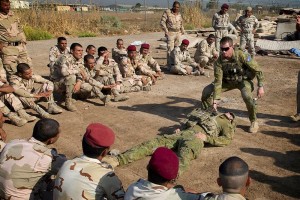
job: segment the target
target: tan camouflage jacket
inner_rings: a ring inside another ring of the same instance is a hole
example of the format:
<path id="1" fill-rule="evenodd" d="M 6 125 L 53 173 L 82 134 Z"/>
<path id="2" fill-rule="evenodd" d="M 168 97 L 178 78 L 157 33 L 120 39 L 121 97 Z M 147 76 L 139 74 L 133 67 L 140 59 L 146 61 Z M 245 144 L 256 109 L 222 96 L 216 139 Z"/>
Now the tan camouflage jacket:
<path id="1" fill-rule="evenodd" d="M 259 23 L 257 19 L 254 15 L 249 16 L 251 17 L 247 17 L 244 15 L 242 16 L 240 16 L 236 23 L 236 25 L 240 28 L 242 33 L 252 33 L 252 31 L 258 28 Z"/>
<path id="2" fill-rule="evenodd" d="M 230 21 L 229 14 L 227 13 L 222 15 L 220 12 L 218 12 L 214 14 L 212 20 L 212 26 L 215 30 L 224 29 L 228 29 L 228 28 Z"/>
<path id="3" fill-rule="evenodd" d="M 0 13 L 0 41 L 5 42 L 3 43 L 14 42 L 26 42 L 26 37 L 20 24 L 20 22 L 18 18 L 16 17 L 12 11 L 8 11 L 10 12 L 6 15 Z"/>
<path id="4" fill-rule="evenodd" d="M 55 46 L 50 48 L 49 56 L 49 60 L 50 62 L 48 66 L 53 66 L 57 60 L 61 55 L 65 55 L 70 53 L 70 50 L 68 46 L 64 51 L 61 51 L 56 44 Z"/>
<path id="5" fill-rule="evenodd" d="M 82 77 L 80 73 L 80 68 L 83 68 L 83 60 L 82 58 L 78 60 L 71 54 L 67 54 L 58 58 L 54 65 L 54 71 L 50 78 L 54 80 L 55 81 L 59 81 L 70 75 L 75 75 L 77 80 L 78 81 L 82 80 Z"/>
<path id="6" fill-rule="evenodd" d="M 61 168 L 58 173 L 55 183 L 53 195 L 53 200 L 86 199 L 103 199 L 114 200 L 123 199 L 125 192 L 121 182 L 114 172 L 112 168 L 109 164 L 102 162 L 97 159 L 90 158 L 83 155 L 83 156 L 67 161 Z"/>
<path id="7" fill-rule="evenodd" d="M 227 82 L 228 82 L 227 78 L 230 78 L 226 75 L 228 71 L 228 70 L 233 67 L 237 69 L 243 68 L 243 73 L 241 76 L 242 80 L 232 80 L 234 81 L 232 82 L 237 81 L 241 82 L 244 78 L 248 80 L 254 79 L 251 77 L 250 78 L 248 73 L 251 73 L 251 76 L 253 75 L 257 78 L 257 82 L 258 86 L 259 87 L 263 86 L 263 82 L 264 78 L 263 74 L 259 67 L 258 63 L 253 59 L 252 59 L 250 55 L 240 50 L 235 50 L 233 56 L 231 60 L 226 60 L 222 58 L 222 56 L 219 57 L 215 63 L 214 72 L 215 79 L 214 82 L 214 91 L 213 98 L 216 100 L 220 100 L 221 97 L 220 97 L 222 89 L 222 83 Z"/>
<path id="8" fill-rule="evenodd" d="M 188 64 L 194 67 L 198 66 L 198 64 L 192 59 L 188 50 L 181 51 L 180 47 L 175 47 L 171 52 L 171 65 L 184 65 L 183 62 L 185 62 L 190 63 Z"/>
<path id="9" fill-rule="evenodd" d="M 49 177 L 56 174 L 67 158 L 58 155 L 55 149 L 51 149 L 41 142 L 32 137 L 27 140 L 12 140 L 11 142 L 7 143 L 0 156 L 0 195 L 1 199 L 40 199 L 39 197 L 46 188 Z"/>
<path id="10" fill-rule="evenodd" d="M 179 12 L 176 16 L 172 11 L 173 10 L 168 9 L 163 13 L 160 24 L 164 32 L 167 33 L 170 31 L 171 32 L 181 32 L 183 35 L 184 33 L 183 20 L 181 15 Z"/>
<path id="11" fill-rule="evenodd" d="M 206 39 L 204 40 L 202 40 L 199 44 L 195 53 L 194 57 L 195 59 L 200 57 L 201 56 L 205 56 L 212 59 L 213 55 L 218 53 L 216 49 L 214 41 L 213 43 L 209 45 Z"/>
<path id="12" fill-rule="evenodd" d="M 144 66 L 156 72 L 160 72 L 161 70 L 161 69 L 157 61 L 149 54 L 148 54 L 144 56 L 143 54 L 139 54 L 138 58 L 140 62 L 144 63 Z"/>
<path id="13" fill-rule="evenodd" d="M 5 69 L 4 69 L 2 60 L 0 57 L 0 78 L 2 81 L 6 81 L 7 83 L 7 77 Z M 1 53 L 0 56 L 1 58 Z"/>
<path id="14" fill-rule="evenodd" d="M 96 65 L 95 70 L 98 71 L 98 75 L 104 77 L 106 76 L 111 78 L 114 77 L 115 81 L 118 82 L 122 82 L 122 75 L 119 68 L 118 64 L 116 63 L 114 59 L 110 59 L 108 60 L 108 64 L 103 64 L 104 58 L 99 58 Z"/>
<path id="15" fill-rule="evenodd" d="M 127 55 L 127 53 L 126 48 L 120 49 L 119 49 L 116 47 L 112 49 L 112 59 L 113 59 L 119 64 L 120 64 L 124 56 L 125 58 Z"/>
<path id="16" fill-rule="evenodd" d="M 95 79 L 97 73 L 95 69 L 91 70 L 89 70 L 86 66 L 85 68 L 84 66 L 80 68 L 85 75 L 85 77 L 83 77 L 83 81 L 89 83 L 89 84 L 98 88 L 102 89 L 104 85 L 98 81 L 96 80 Z"/>
<path id="17" fill-rule="evenodd" d="M 11 86 L 15 89 L 14 93 L 18 95 L 18 96 L 30 98 L 34 97 L 36 91 L 34 87 L 35 83 L 39 83 L 44 84 L 46 83 L 50 86 L 47 88 L 53 88 L 53 84 L 51 81 L 44 78 L 39 75 L 35 75 L 35 73 L 30 80 L 22 79 L 20 76 L 16 75 L 12 75 L 10 78 L 10 82 Z M 53 92 L 53 89 L 52 90 Z"/>
<path id="18" fill-rule="evenodd" d="M 121 64 L 119 66 L 120 71 L 124 79 L 125 78 L 137 78 L 136 71 L 141 71 L 141 73 L 142 73 L 150 74 L 151 77 L 151 74 L 146 72 L 149 72 L 143 67 L 143 63 L 139 62 L 138 59 L 132 59 L 125 57 L 124 59 L 123 57 Z"/>

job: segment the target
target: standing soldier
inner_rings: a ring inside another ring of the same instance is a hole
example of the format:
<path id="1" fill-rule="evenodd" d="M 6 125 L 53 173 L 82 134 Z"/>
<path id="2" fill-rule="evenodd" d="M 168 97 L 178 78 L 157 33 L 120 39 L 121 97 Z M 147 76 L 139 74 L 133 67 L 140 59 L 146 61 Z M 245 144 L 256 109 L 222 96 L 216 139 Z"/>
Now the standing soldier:
<path id="1" fill-rule="evenodd" d="M 253 56 L 255 55 L 254 38 L 254 34 L 259 24 L 257 19 L 252 13 L 252 9 L 251 7 L 247 7 L 247 8 L 245 11 L 245 15 L 239 17 L 239 18 L 236 23 L 238 28 L 241 33 L 240 40 L 240 46 L 241 50 L 245 51 L 246 44 L 248 45 L 249 53 Z"/>
<path id="2" fill-rule="evenodd" d="M 2 58 L 3 60 L 4 68 L 9 76 L 16 72 L 16 67 L 18 63 L 26 63 L 31 65 L 31 59 L 28 55 L 26 47 L 26 37 L 23 31 L 18 18 L 14 14 L 10 9 L 10 0 L 0 0 L 0 41 L 3 42 Z"/>
<path id="3" fill-rule="evenodd" d="M 198 46 L 194 56 L 195 61 L 200 64 L 201 69 L 202 68 L 208 69 L 212 69 L 214 68 L 209 65 L 213 65 L 217 58 L 218 58 L 219 52 L 216 50 L 215 45 L 215 36 L 212 34 L 210 34 L 206 40 L 202 40 Z"/>
<path id="4" fill-rule="evenodd" d="M 214 14 L 212 21 L 212 27 L 215 29 L 216 33 L 215 32 L 216 38 L 216 43 L 215 41 L 216 46 L 216 50 L 219 51 L 220 49 L 220 39 L 228 35 L 228 28 L 230 21 L 228 12 L 229 6 L 228 4 L 223 4 L 220 11 Z"/>
<path id="5" fill-rule="evenodd" d="M 169 66 L 169 62 L 171 51 L 175 48 L 173 47 L 179 46 L 180 38 L 184 33 L 183 20 L 181 15 L 179 11 L 180 7 L 180 3 L 178 1 L 174 1 L 173 6 L 173 8 L 171 9 L 166 10 L 162 16 L 161 21 L 160 23 L 162 28 L 165 33 L 165 37 L 167 38 L 167 63 Z"/>
<path id="6" fill-rule="evenodd" d="M 264 93 L 263 82 L 264 77 L 262 72 L 259 68 L 258 64 L 253 60 L 249 54 L 247 54 L 240 50 L 234 50 L 233 44 L 233 40 L 229 37 L 225 37 L 221 39 L 220 45 L 221 47 L 221 55 L 216 62 L 214 72 L 215 79 L 213 83 L 207 86 L 203 89 L 202 96 L 202 104 L 204 109 L 210 108 L 211 104 L 216 111 L 221 98 L 221 92 L 228 91 L 234 89 L 239 89 L 248 111 L 249 117 L 251 124 L 249 132 L 253 133 L 257 132 L 259 128 L 256 115 L 256 101 L 257 100 L 253 99 L 252 92 L 254 89 L 253 80 L 256 76 L 258 87 L 257 94 L 258 98 L 262 97 Z"/>
<path id="7" fill-rule="evenodd" d="M 55 63 L 61 55 L 65 55 L 70 53 L 70 50 L 68 46 L 67 48 L 67 39 L 64 37 L 59 37 L 57 40 L 57 45 L 54 45 L 56 46 L 50 48 L 49 57 L 50 64 L 49 62 L 48 66 L 50 69 L 50 75 L 52 75 L 53 71 L 53 67 Z"/>

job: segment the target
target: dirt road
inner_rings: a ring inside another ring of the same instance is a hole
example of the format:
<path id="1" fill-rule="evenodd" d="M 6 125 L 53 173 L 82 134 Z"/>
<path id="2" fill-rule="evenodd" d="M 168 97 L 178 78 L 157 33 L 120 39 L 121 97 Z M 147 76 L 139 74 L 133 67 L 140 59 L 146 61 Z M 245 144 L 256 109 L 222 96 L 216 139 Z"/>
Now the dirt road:
<path id="1" fill-rule="evenodd" d="M 235 137 L 231 145 L 224 147 L 212 147 L 204 148 L 198 158 L 191 163 L 190 169 L 179 178 L 177 183 L 201 192 L 209 191 L 216 192 L 221 191 L 216 182 L 219 164 L 225 159 L 230 156 L 236 155 L 246 160 L 251 168 L 251 176 L 253 180 L 246 196 L 250 199 L 300 199 L 300 129 L 299 123 L 291 123 L 287 117 L 295 112 L 296 75 L 300 68 L 300 60 L 281 58 L 257 56 L 257 60 L 265 74 L 265 90 L 266 94 L 263 99 L 258 100 L 258 116 L 261 130 L 256 134 L 247 133 L 249 122 L 247 118 L 247 112 L 239 91 L 233 91 L 222 94 L 223 100 L 220 111 L 230 111 L 235 113 L 238 118 L 238 125 Z M 167 74 L 166 79 L 158 82 L 150 92 L 131 93 L 128 102 L 112 103 L 111 106 L 105 107 L 96 99 L 89 102 L 77 101 L 78 112 L 72 113 L 67 111 L 54 117 L 60 122 L 62 129 L 60 140 L 53 146 L 70 158 L 81 154 L 81 140 L 87 125 L 92 122 L 100 122 L 109 126 L 114 130 L 117 136 L 114 147 L 123 151 L 137 144 L 152 138 L 161 133 L 169 133 L 179 126 L 181 121 L 199 102 L 202 89 L 213 80 L 213 76 L 209 77 L 192 77 L 171 75 Z M 48 52 L 50 47 L 56 44 L 56 40 L 29 42 L 28 46 L 29 52 L 33 60 L 35 73 L 48 76 Z M 125 188 L 131 183 L 141 177 L 146 178 L 147 174 L 146 167 L 149 157 L 124 167 L 117 167 L 116 171 L 123 183 Z M 152 52 L 161 64 L 165 63 L 166 51 L 154 49 L 160 43 L 156 40 L 161 37 L 163 33 L 151 33 L 147 34 L 122 36 L 126 45 L 135 40 L 148 41 L 152 46 Z M 89 44 L 93 44 L 98 47 L 103 45 L 112 48 L 119 36 L 100 38 L 69 38 L 67 43 L 78 42 L 85 47 Z M 19 128 L 5 123 L 5 129 L 8 134 L 8 140 L 16 138 L 25 138 L 31 135 L 34 122 Z"/>

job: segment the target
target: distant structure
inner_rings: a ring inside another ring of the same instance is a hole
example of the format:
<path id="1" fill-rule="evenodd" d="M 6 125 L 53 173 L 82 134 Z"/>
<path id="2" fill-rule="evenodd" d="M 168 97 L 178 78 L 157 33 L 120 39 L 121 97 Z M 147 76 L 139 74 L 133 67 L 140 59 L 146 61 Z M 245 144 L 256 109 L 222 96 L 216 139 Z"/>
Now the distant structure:
<path id="1" fill-rule="evenodd" d="M 28 1 L 27 1 L 11 0 L 10 3 L 12 9 L 29 9 L 30 5 Z"/>

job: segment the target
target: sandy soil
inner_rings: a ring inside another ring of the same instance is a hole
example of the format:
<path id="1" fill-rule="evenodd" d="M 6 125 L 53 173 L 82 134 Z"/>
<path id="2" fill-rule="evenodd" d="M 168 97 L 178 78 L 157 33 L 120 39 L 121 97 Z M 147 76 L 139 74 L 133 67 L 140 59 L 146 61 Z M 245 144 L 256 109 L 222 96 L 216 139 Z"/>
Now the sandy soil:
<path id="1" fill-rule="evenodd" d="M 247 118 L 247 112 L 239 91 L 231 91 L 223 94 L 223 101 L 221 105 L 221 111 L 232 111 L 238 116 L 238 125 L 235 137 L 231 145 L 224 147 L 209 147 L 203 149 L 199 158 L 193 161 L 188 171 L 179 178 L 177 183 L 201 192 L 209 191 L 218 192 L 222 190 L 217 186 L 216 181 L 218 174 L 218 166 L 223 160 L 230 156 L 236 155 L 246 160 L 251 168 L 251 176 L 253 180 L 246 196 L 250 199 L 300 199 L 300 147 L 299 123 L 291 123 L 287 116 L 295 113 L 296 78 L 300 63 L 299 59 L 257 56 L 257 60 L 265 74 L 265 90 L 266 94 L 263 99 L 258 100 L 258 116 L 261 130 L 256 134 L 247 133 L 249 122 Z M 81 140 L 87 125 L 92 122 L 100 122 L 109 126 L 115 131 L 117 137 L 114 147 L 123 151 L 137 144 L 152 138 L 161 133 L 169 133 L 180 126 L 180 122 L 199 102 L 202 89 L 213 80 L 213 76 L 209 77 L 192 77 L 171 75 L 167 74 L 165 79 L 158 82 L 150 92 L 131 93 L 128 102 L 113 103 L 105 108 L 100 101 L 96 99 L 85 102 L 79 101 L 75 103 L 79 110 L 74 113 L 66 111 L 60 115 L 53 117 L 61 123 L 61 137 L 54 147 L 71 158 L 81 154 Z M 48 52 L 50 47 L 56 44 L 56 40 L 28 42 L 28 50 L 33 60 L 35 74 L 48 75 Z M 123 182 L 125 189 L 131 183 L 142 177 L 146 179 L 146 167 L 149 157 L 126 166 L 116 168 L 116 172 Z M 147 34 L 122 36 L 126 45 L 135 40 L 148 41 L 152 46 L 152 52 L 154 56 L 161 64 L 165 64 L 166 51 L 154 49 L 161 43 L 156 40 L 162 37 L 163 33 L 151 33 Z M 113 37 L 93 38 L 72 38 L 68 39 L 69 44 L 76 41 L 80 43 L 85 47 L 89 44 L 93 44 L 98 47 L 103 45 L 110 48 L 114 47 L 118 35 Z M 21 128 L 6 124 L 4 128 L 8 134 L 8 140 L 16 138 L 23 138 L 30 137 L 34 123 L 30 123 Z"/>

